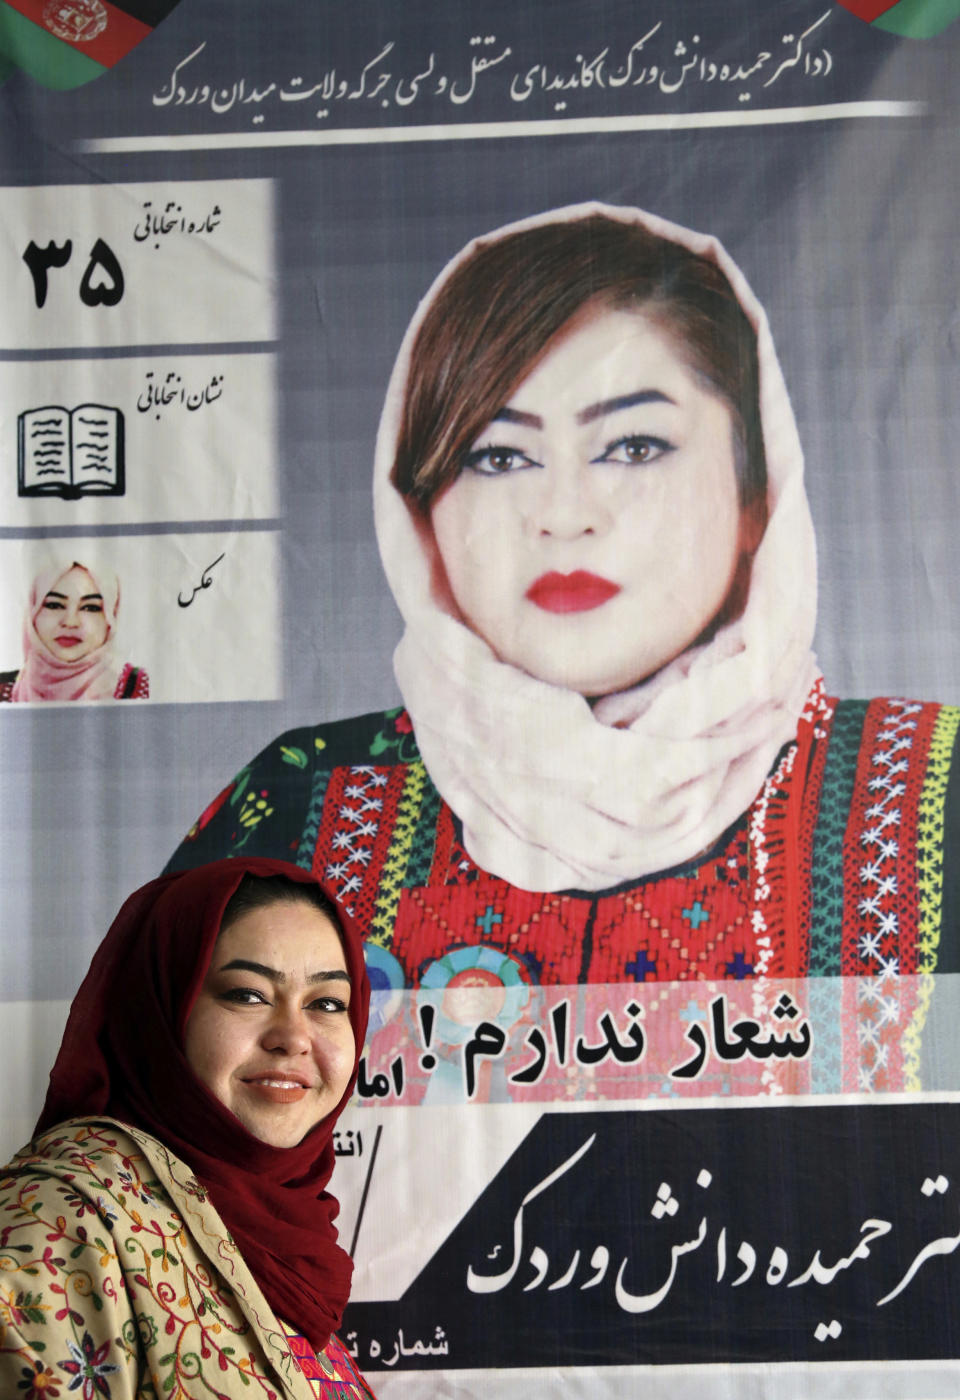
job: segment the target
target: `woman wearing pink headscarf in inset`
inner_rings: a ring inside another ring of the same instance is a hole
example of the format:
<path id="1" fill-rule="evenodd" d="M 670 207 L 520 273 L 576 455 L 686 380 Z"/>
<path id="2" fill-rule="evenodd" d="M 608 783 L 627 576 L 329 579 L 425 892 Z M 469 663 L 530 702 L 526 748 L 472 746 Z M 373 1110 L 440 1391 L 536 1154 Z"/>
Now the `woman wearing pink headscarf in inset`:
<path id="1" fill-rule="evenodd" d="M 112 571 L 97 566 L 96 570 L 75 559 L 43 568 L 33 580 L 23 625 L 24 664 L 21 670 L 0 675 L 0 701 L 88 701 L 148 698 L 150 681 L 145 670 L 117 660 L 115 647 L 120 595 L 119 581 Z"/>

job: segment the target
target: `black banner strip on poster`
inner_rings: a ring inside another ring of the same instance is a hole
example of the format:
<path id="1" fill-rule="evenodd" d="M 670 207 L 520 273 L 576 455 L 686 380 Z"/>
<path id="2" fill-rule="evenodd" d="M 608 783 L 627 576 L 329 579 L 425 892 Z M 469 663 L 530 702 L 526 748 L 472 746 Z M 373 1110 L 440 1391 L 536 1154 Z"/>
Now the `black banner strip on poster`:
<path id="1" fill-rule="evenodd" d="M 399 1301 L 350 1305 L 341 1331 L 365 1368 L 600 1366 L 626 1364 L 944 1359 L 960 1357 L 960 1103 L 929 1103 L 545 1114 Z"/>

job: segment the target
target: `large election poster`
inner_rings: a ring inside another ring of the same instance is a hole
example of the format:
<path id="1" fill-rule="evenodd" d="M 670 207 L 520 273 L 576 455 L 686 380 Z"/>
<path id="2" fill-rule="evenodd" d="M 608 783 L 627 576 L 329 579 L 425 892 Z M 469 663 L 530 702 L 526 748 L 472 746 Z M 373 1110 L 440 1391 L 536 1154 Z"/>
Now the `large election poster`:
<path id="1" fill-rule="evenodd" d="M 960 28 L 953 0 L 641 0 L 459 3 L 12 0 L 0 5 L 0 1054 L 3 1157 L 30 1138 L 72 995 L 122 898 L 159 872 L 241 854 L 285 858 L 316 872 L 362 926 L 374 1000 L 357 1095 L 337 1133 L 340 1239 L 357 1264 L 341 1337 L 380 1396 L 955 1396 L 960 1390 L 960 771 L 955 755 L 960 716 L 956 67 Z M 0 1342 L 12 1306 L 0 1242 Z"/>

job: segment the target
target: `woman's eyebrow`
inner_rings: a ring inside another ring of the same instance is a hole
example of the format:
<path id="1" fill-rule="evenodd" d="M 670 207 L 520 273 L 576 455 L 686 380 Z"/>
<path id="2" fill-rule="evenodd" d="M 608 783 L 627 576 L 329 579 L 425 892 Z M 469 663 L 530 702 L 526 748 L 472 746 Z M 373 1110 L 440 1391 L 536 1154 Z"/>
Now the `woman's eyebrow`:
<path id="1" fill-rule="evenodd" d="M 286 982 L 287 978 L 286 973 L 255 961 L 239 958 L 231 961 L 220 968 L 220 972 L 231 970 L 248 971 L 262 976 L 278 984 Z M 344 969 L 321 970 L 311 974 L 305 979 L 309 985 L 332 980 L 342 980 L 350 983 L 349 975 Z"/>
<path id="2" fill-rule="evenodd" d="M 539 429 L 543 429 L 543 419 L 539 415 L 507 407 L 503 407 L 496 413 L 491 421 L 495 422 L 500 421 Z"/>
<path id="3" fill-rule="evenodd" d="M 103 601 L 102 593 L 92 593 L 90 594 L 81 596 L 81 601 L 92 601 L 96 600 Z"/>
<path id="4" fill-rule="evenodd" d="M 651 403 L 662 403 L 675 404 L 675 400 L 661 391 L 653 389 L 644 389 L 633 393 L 615 397 L 589 406 L 576 415 L 577 424 L 584 425 L 606 415 L 642 404 Z"/>
<path id="5" fill-rule="evenodd" d="M 50 597 L 66 600 L 66 595 L 56 590 L 50 589 L 45 595 L 45 599 Z"/>
<path id="6" fill-rule="evenodd" d="M 333 980 L 338 981 L 346 981 L 349 985 L 351 980 L 348 972 L 343 969 L 333 969 L 331 970 L 324 970 L 310 974 L 306 980 L 308 984 L 315 984 Z"/>

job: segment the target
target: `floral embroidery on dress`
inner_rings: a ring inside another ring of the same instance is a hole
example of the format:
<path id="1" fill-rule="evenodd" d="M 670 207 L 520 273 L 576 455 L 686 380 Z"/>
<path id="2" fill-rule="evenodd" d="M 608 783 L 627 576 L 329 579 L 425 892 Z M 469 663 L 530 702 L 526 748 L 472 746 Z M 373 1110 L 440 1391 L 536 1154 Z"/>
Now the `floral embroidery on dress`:
<path id="1" fill-rule="evenodd" d="M 22 1377 L 18 1382 L 18 1390 L 24 1392 L 22 1400 L 60 1400 L 62 1381 L 38 1358 L 30 1365 L 23 1368 Z"/>
<path id="2" fill-rule="evenodd" d="M 250 1400 L 308 1400 L 366 1400 L 370 1394 L 338 1341 L 331 1339 L 329 1354 L 310 1358 L 333 1388 L 318 1390 L 278 1335 L 274 1318 L 193 1172 L 152 1138 L 103 1120 L 78 1120 L 51 1130 L 0 1171 L 0 1397 L 12 1400 L 115 1400 L 135 1394 L 139 1400 L 209 1400 L 212 1396 Z M 230 1254 L 230 1283 L 218 1271 L 218 1260 Z"/>
<path id="3" fill-rule="evenodd" d="M 106 1378 L 107 1374 L 121 1370 L 119 1364 L 108 1364 L 107 1358 L 111 1350 L 111 1344 L 108 1340 L 97 1347 L 89 1332 L 84 1332 L 80 1346 L 71 1340 L 66 1341 L 71 1359 L 58 1361 L 57 1365 L 73 1377 L 68 1387 L 71 1392 L 80 1389 L 81 1400 L 96 1400 L 97 1395 L 110 1396 L 110 1388 Z"/>

